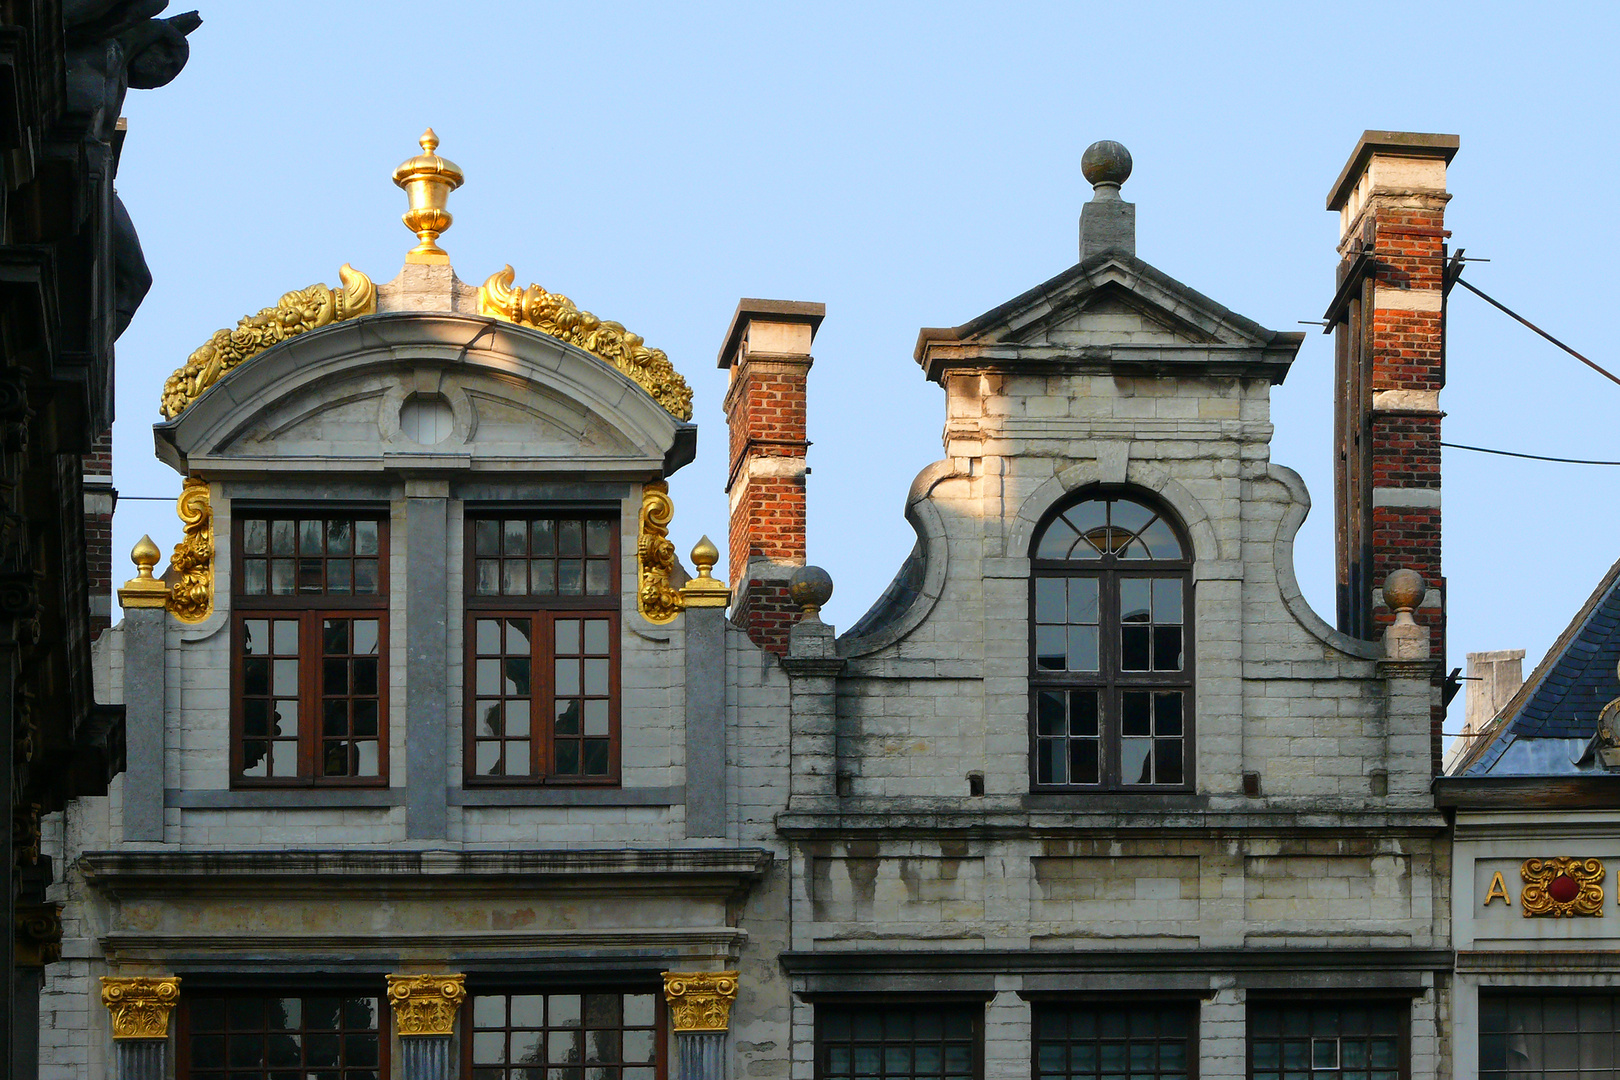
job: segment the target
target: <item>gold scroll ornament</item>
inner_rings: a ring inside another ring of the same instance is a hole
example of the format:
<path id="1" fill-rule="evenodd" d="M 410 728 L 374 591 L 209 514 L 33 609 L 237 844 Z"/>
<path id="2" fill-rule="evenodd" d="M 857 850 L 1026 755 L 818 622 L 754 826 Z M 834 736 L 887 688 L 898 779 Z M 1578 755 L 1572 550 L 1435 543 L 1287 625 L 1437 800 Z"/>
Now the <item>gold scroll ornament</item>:
<path id="1" fill-rule="evenodd" d="M 653 624 L 670 623 L 684 608 L 682 593 L 669 583 L 676 564 L 674 546 L 668 539 L 668 527 L 673 515 L 673 504 L 668 495 L 668 483 L 656 480 L 644 486 L 637 551 L 638 571 L 638 607 L 642 615 Z"/>
<path id="2" fill-rule="evenodd" d="M 376 312 L 376 288 L 368 277 L 345 263 L 340 269 L 341 291 L 319 284 L 284 294 L 276 305 L 241 319 L 234 330 L 220 329 L 168 378 L 163 388 L 160 410 L 165 419 L 174 419 L 229 370 L 286 339 L 341 321 Z"/>
<path id="3" fill-rule="evenodd" d="M 101 978 L 103 1003 L 110 1011 L 114 1039 L 163 1039 L 167 1037 L 169 1016 L 179 999 L 179 977 L 105 977 Z"/>
<path id="4" fill-rule="evenodd" d="M 669 1006 L 676 1032 L 722 1032 L 728 1030 L 730 1009 L 737 996 L 739 971 L 681 973 L 667 971 L 663 973 L 666 1000 Z"/>
<path id="5" fill-rule="evenodd" d="M 530 327 L 593 354 L 637 383 L 663 408 L 681 421 L 692 417 L 692 392 L 682 376 L 678 373 L 663 350 L 647 348 L 642 337 L 627 331 L 621 323 L 601 319 L 580 309 L 565 295 L 550 293 L 534 283 L 525 289 L 514 289 L 515 273 L 510 265 L 490 276 L 478 290 L 478 313 Z"/>
<path id="6" fill-rule="evenodd" d="M 214 549 L 212 531 L 212 519 L 208 481 L 190 476 L 185 482 L 176 508 L 184 526 L 183 539 L 175 547 L 169 564 L 173 575 L 166 607 L 182 622 L 194 623 L 205 619 L 212 611 Z"/>
<path id="7" fill-rule="evenodd" d="M 1521 875 L 1525 883 L 1520 895 L 1521 912 L 1526 917 L 1545 916 L 1565 917 L 1580 915 L 1601 917 L 1604 893 L 1600 884 L 1606 873 L 1600 860 L 1559 857 L 1548 859 L 1528 859 L 1521 866 Z M 1561 877 L 1569 877 L 1577 890 L 1567 900 L 1554 897 L 1554 882 Z"/>
<path id="8" fill-rule="evenodd" d="M 400 1036 L 452 1035 L 455 1016 L 465 996 L 465 975 L 451 974 L 387 975 L 388 997 L 393 1010 L 396 1029 Z"/>

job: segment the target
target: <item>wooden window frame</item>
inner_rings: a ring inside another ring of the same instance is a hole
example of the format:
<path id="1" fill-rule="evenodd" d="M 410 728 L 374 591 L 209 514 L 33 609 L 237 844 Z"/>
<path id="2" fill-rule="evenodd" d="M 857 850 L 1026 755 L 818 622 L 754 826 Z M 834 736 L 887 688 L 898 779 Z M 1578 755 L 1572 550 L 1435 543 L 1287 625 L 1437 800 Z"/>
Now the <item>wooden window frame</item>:
<path id="1" fill-rule="evenodd" d="M 233 509 L 232 538 L 230 786 L 234 788 L 387 787 L 389 783 L 389 651 L 390 555 L 389 512 L 374 505 L 269 506 L 248 504 Z M 272 596 L 244 594 L 244 522 L 262 517 L 322 519 L 346 518 L 378 522 L 378 592 L 374 595 L 313 593 Z M 378 622 L 378 776 L 319 776 L 323 737 L 322 698 L 322 622 L 329 618 L 375 618 Z M 244 763 L 245 678 L 243 669 L 246 622 L 261 619 L 296 619 L 299 624 L 299 728 L 298 775 L 293 777 L 251 777 L 243 775 Z"/>
<path id="2" fill-rule="evenodd" d="M 475 985 L 467 987 L 467 995 L 459 1010 L 458 1020 L 460 1077 L 473 1077 L 476 1069 L 514 1071 L 518 1068 L 541 1069 L 540 1065 L 475 1065 L 473 1060 L 476 1031 L 500 1030 L 510 1032 L 514 1028 L 476 1028 L 474 1020 L 474 998 L 482 996 L 501 996 L 587 994 L 649 995 L 654 999 L 654 1058 L 652 1064 L 655 1080 L 670 1080 L 673 1074 L 669 1062 L 671 1046 L 668 1007 L 660 985 L 612 982 L 601 984 L 521 984 L 503 980 L 491 985 Z M 591 1067 L 582 1062 L 577 1067 L 583 1076 L 583 1070 Z M 618 1067 L 622 1070 L 625 1064 L 621 1061 Z M 620 1031 L 625 1030 L 621 1020 Z"/>
<path id="3" fill-rule="evenodd" d="M 1256 1008 L 1264 1007 L 1303 1007 L 1311 1009 L 1390 1008 L 1395 1012 L 1397 1027 L 1397 1060 L 1396 1069 L 1399 1080 L 1412 1080 L 1411 1058 L 1412 996 L 1396 992 L 1377 992 L 1338 991 L 1286 997 L 1273 993 L 1250 997 L 1245 1009 L 1245 1078 L 1253 1080 L 1257 1072 L 1254 1061 L 1256 1041 L 1254 1026 Z M 1307 1070 L 1314 1076 L 1333 1077 L 1343 1071 L 1342 1061 L 1337 1070 Z M 1264 1072 L 1285 1072 L 1281 1068 Z"/>
<path id="4" fill-rule="evenodd" d="M 1074 1074 L 1070 1073 L 1053 1073 L 1040 1067 L 1040 1013 L 1044 1010 L 1105 1009 L 1126 1010 L 1145 1007 L 1163 1011 L 1174 1009 L 1182 1010 L 1188 1018 L 1188 1031 L 1185 1040 L 1187 1053 L 1186 1067 L 1173 1073 L 1191 1080 L 1198 1079 L 1198 1053 L 1201 1012 L 1199 999 L 1192 997 L 1162 997 L 1143 994 L 1120 994 L 1107 997 L 1092 997 L 1042 996 L 1030 1000 L 1031 1078 Z M 1065 1037 L 1064 1042 L 1072 1047 L 1074 1039 Z M 1142 1075 L 1139 1070 L 1126 1069 L 1133 1075 Z M 1155 1038 L 1155 1042 L 1169 1042 L 1168 1038 Z M 1127 1044 L 1132 1040 L 1127 1036 L 1125 1040 Z M 1165 1070 L 1157 1069 L 1155 1075 Z"/>
<path id="5" fill-rule="evenodd" d="M 1130 794 L 1190 793 L 1197 789 L 1196 730 L 1196 621 L 1192 547 L 1186 530 L 1173 510 L 1151 494 L 1131 487 L 1091 487 L 1064 500 L 1046 513 L 1031 542 L 1028 610 L 1029 698 L 1028 715 L 1030 791 L 1040 793 L 1104 792 Z M 1093 561 L 1041 559 L 1035 555 L 1047 531 L 1063 512 L 1092 500 L 1129 500 L 1158 514 L 1172 529 L 1185 554 L 1179 559 L 1122 559 L 1110 554 Z M 1182 584 L 1182 669 L 1174 672 L 1122 671 L 1119 666 L 1120 638 L 1120 583 L 1126 579 L 1179 577 Z M 1178 784 L 1125 784 L 1119 772 L 1122 755 L 1121 695 L 1128 690 L 1179 690 L 1183 695 L 1183 781 Z M 1099 670 L 1095 673 L 1045 671 L 1037 665 L 1037 580 L 1056 579 L 1097 579 L 1099 591 Z M 1037 760 L 1040 746 L 1037 711 L 1041 690 L 1099 690 L 1103 709 L 1099 722 L 1099 783 L 1040 783 Z"/>
<path id="6" fill-rule="evenodd" d="M 814 1017 L 812 1026 L 813 1080 L 835 1080 L 843 1075 L 829 1073 L 826 1067 L 827 1039 L 823 1033 L 829 1010 L 846 1010 L 852 1015 L 864 1011 L 896 1008 L 921 1009 L 960 1009 L 972 1017 L 973 1030 L 970 1040 L 972 1058 L 970 1066 L 972 1080 L 985 1080 L 985 1022 L 986 998 L 956 995 L 854 996 L 835 995 L 825 997 L 817 996 L 813 999 Z M 915 1047 L 917 1039 L 895 1040 Z M 913 1069 L 908 1075 L 909 1080 L 917 1080 L 913 1059 Z M 878 1045 L 886 1045 L 889 1040 L 885 1038 Z M 883 1080 L 896 1080 L 886 1074 Z M 855 1041 L 852 1037 L 847 1043 L 852 1046 Z"/>
<path id="7" fill-rule="evenodd" d="M 258 989 L 218 989 L 190 990 L 182 997 L 177 1011 L 176 1034 L 175 1075 L 179 1080 L 191 1080 L 193 1073 L 193 1034 L 192 1009 L 197 999 L 225 1000 L 248 998 L 272 999 L 281 998 L 367 997 L 375 999 L 377 1006 L 378 1065 L 374 1069 L 379 1080 L 391 1076 L 392 1019 L 386 993 L 341 986 L 313 992 L 302 987 Z M 233 1073 L 258 1073 L 266 1077 L 277 1071 L 305 1072 L 326 1070 L 251 1068 L 234 1068 L 227 1066 L 218 1070 L 210 1069 L 206 1075 L 224 1080 Z M 301 1026 L 295 1031 L 305 1036 L 312 1030 Z M 337 1031 L 340 1035 L 349 1030 L 340 1027 Z M 337 1074 L 342 1077 L 349 1069 L 345 1068 Z M 367 1065 L 354 1069 L 370 1069 Z M 313 1029 L 322 1033 L 328 1029 Z"/>
<path id="8" fill-rule="evenodd" d="M 464 516 L 463 659 L 463 784 L 469 788 L 568 787 L 614 788 L 621 785 L 622 642 L 621 523 L 618 506 L 550 504 L 467 506 Z M 609 522 L 609 591 L 599 595 L 476 595 L 475 530 L 478 522 L 518 518 L 596 520 Z M 475 680 L 479 655 L 475 621 L 481 618 L 525 618 L 534 620 L 530 636 L 530 751 L 534 774 L 490 776 L 477 773 L 477 692 Z M 555 622 L 572 618 L 606 618 L 609 624 L 608 772 L 604 775 L 555 774 L 554 690 Z"/>

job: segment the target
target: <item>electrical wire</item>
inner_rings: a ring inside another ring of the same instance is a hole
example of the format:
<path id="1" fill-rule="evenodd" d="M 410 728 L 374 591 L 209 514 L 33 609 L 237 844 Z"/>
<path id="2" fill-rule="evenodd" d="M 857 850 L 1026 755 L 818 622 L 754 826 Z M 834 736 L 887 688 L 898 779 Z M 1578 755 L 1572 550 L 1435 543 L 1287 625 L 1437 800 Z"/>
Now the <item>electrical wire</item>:
<path id="1" fill-rule="evenodd" d="M 1613 461 L 1565 458 L 1532 454 L 1460 444 L 1442 441 L 1440 445 L 1444 447 L 1531 460 L 1572 464 L 1608 466 L 1620 466 L 1620 461 Z"/>
<path id="2" fill-rule="evenodd" d="M 1458 276 L 1452 280 L 1465 288 L 1520 323 L 1533 331 L 1613 382 L 1620 385 L 1620 377 L 1610 372 L 1562 342 L 1528 320 Z"/>

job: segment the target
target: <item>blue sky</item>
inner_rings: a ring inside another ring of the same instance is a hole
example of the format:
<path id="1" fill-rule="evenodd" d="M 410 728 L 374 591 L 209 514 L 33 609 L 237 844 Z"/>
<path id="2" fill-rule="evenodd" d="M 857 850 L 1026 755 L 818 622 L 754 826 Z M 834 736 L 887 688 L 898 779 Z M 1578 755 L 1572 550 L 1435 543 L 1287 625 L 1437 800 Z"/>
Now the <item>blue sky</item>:
<path id="1" fill-rule="evenodd" d="M 350 262 L 380 282 L 393 277 L 413 239 L 399 222 L 405 199 L 388 178 L 429 124 L 469 179 L 450 201 L 457 222 L 442 241 L 463 279 L 476 283 L 504 265 L 664 348 L 695 388 L 700 457 L 672 480 L 677 548 L 725 534 L 723 378 L 713 359 L 739 296 L 825 301 L 810 391 L 810 555 L 837 583 L 824 617 L 845 628 L 876 598 L 913 542 L 900 510 L 911 478 L 939 455 L 944 401 L 910 358 L 918 327 L 958 325 L 1073 264 L 1084 184 L 1079 155 L 1097 138 L 1125 142 L 1136 162 L 1123 196 L 1137 203 L 1139 256 L 1273 330 L 1319 318 L 1332 293 L 1337 219 L 1323 209 L 1327 190 L 1365 127 L 1458 133 L 1462 147 L 1450 171 L 1452 245 L 1484 258 L 1467 277 L 1608 367 L 1620 366 L 1607 326 L 1617 227 L 1612 44 L 1620 27 L 1615 5 L 1425 4 L 1304 5 L 843 3 L 728 5 L 371 2 L 333 5 L 201 0 L 189 67 L 168 88 L 130 92 L 119 188 L 138 226 L 157 284 L 119 346 L 115 481 L 123 496 L 177 495 L 180 478 L 150 456 L 161 381 L 213 332 Z M 1620 551 L 1620 469 L 1542 464 L 1447 450 L 1444 462 L 1445 565 L 1450 584 L 1452 664 L 1471 650 L 1524 647 L 1532 666 Z M 1446 440 L 1543 454 L 1620 461 L 1613 417 L 1620 389 L 1460 291 L 1452 300 Z M 1316 609 L 1332 621 L 1331 339 L 1312 333 L 1274 401 L 1274 459 L 1302 473 L 1316 503 L 1297 545 L 1297 576 Z M 171 504 L 125 500 L 115 520 L 115 581 L 130 575 L 126 551 L 146 531 L 167 551 L 181 531 Z"/>

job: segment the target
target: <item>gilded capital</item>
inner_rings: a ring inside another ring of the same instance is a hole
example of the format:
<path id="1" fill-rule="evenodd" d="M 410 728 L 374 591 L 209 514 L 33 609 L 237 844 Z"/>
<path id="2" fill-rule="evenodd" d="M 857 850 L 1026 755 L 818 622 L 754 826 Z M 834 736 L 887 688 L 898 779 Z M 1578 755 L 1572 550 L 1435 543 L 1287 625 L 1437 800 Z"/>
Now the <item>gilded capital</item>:
<path id="1" fill-rule="evenodd" d="M 455 1015 L 465 997 L 464 974 L 449 974 L 387 975 L 389 1001 L 393 1010 L 397 1033 L 401 1036 L 449 1035 L 453 1033 Z"/>
<path id="2" fill-rule="evenodd" d="M 728 1030 L 730 1009 L 737 996 L 739 971 L 701 972 L 667 972 L 663 973 L 666 998 L 676 1032 L 722 1032 Z"/>
<path id="3" fill-rule="evenodd" d="M 101 978 L 103 1003 L 111 1014 L 113 1037 L 117 1039 L 167 1039 L 169 1014 L 178 1002 L 180 993 L 178 977 L 105 977 Z"/>
<path id="4" fill-rule="evenodd" d="M 16 962 L 18 967 L 41 967 L 60 961 L 63 930 L 60 914 L 62 905 L 58 903 L 28 904 L 18 903 L 15 912 L 15 936 Z"/>

